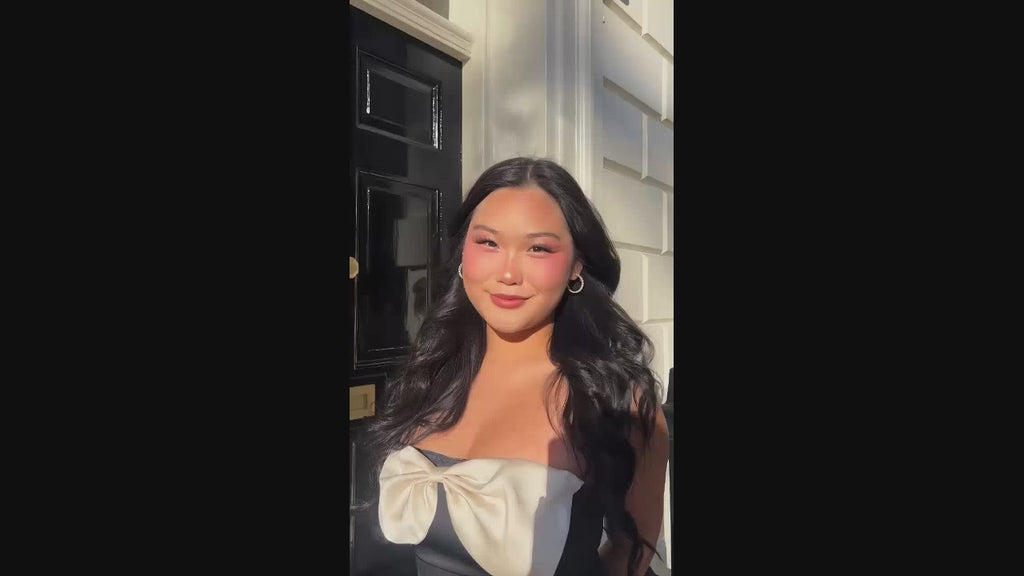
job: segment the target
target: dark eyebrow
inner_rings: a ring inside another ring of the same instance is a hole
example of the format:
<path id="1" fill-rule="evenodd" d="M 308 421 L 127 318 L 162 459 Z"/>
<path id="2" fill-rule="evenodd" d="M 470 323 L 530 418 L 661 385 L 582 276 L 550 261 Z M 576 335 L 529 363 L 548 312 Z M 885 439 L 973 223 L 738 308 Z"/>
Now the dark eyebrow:
<path id="1" fill-rule="evenodd" d="M 526 238 L 547 237 L 552 237 L 559 241 L 562 239 L 556 234 L 549 232 L 539 232 L 537 233 L 526 234 Z"/>
<path id="2" fill-rule="evenodd" d="M 531 233 L 526 235 L 525 238 L 548 237 L 552 237 L 561 242 L 561 238 L 557 234 L 549 232 L 538 232 L 536 233 Z M 485 225 L 477 224 L 472 227 L 472 229 L 481 229 L 489 232 L 496 235 L 500 235 L 497 231 Z"/>

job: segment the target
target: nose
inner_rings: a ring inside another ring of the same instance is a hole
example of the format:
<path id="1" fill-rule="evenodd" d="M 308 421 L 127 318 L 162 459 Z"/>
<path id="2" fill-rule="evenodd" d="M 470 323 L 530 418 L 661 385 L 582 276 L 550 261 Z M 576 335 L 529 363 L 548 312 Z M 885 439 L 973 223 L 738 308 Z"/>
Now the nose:
<path id="1" fill-rule="evenodd" d="M 521 274 L 515 254 L 510 254 L 505 266 L 499 279 L 499 282 L 506 285 L 517 285 L 521 283 L 522 279 Z"/>

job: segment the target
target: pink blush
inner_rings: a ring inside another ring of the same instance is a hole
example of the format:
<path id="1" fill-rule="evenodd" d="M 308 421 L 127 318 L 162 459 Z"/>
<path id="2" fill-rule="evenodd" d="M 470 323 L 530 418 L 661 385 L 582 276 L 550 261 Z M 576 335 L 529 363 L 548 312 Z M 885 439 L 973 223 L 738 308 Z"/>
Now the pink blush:
<path id="1" fill-rule="evenodd" d="M 486 263 L 490 250 L 487 246 L 483 245 L 467 243 L 462 255 L 463 275 L 468 275 L 477 276 L 481 271 L 481 269 L 486 267 Z"/>
<path id="2" fill-rule="evenodd" d="M 528 274 L 532 283 L 538 286 L 551 287 L 562 284 L 566 275 L 569 271 L 569 261 L 567 251 L 561 251 L 542 258 L 531 259 Z"/>

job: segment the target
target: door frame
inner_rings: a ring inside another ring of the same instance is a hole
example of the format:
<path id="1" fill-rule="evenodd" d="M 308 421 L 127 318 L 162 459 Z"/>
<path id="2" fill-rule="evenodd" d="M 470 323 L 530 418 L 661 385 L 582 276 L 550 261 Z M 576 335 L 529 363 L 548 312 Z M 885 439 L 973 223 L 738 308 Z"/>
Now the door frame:
<path id="1" fill-rule="evenodd" d="M 382 21 L 464 63 L 471 57 L 474 35 L 414 0 L 350 0 L 350 5 Z"/>

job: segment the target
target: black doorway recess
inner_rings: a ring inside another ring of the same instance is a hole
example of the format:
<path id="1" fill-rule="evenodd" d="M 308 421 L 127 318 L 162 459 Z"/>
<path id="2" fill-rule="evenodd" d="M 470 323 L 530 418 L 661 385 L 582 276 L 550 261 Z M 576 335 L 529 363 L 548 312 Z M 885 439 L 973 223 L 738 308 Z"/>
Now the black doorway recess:
<path id="1" fill-rule="evenodd" d="M 349 457 L 353 467 L 352 496 L 362 498 L 368 494 L 367 454 L 361 450 L 360 433 L 373 414 L 372 400 L 379 397 L 388 378 L 404 358 L 422 320 L 424 309 L 437 298 L 435 269 L 452 251 L 444 232 L 461 203 L 461 62 L 357 9 L 350 7 L 351 42 L 346 73 L 351 75 L 351 154 L 345 191 L 348 210 L 344 217 L 354 248 L 350 270 L 351 326 L 354 346 L 345 355 L 351 401 Z M 351 574 L 416 574 L 410 548 L 388 545 L 380 535 L 375 508 L 351 518 Z"/>

